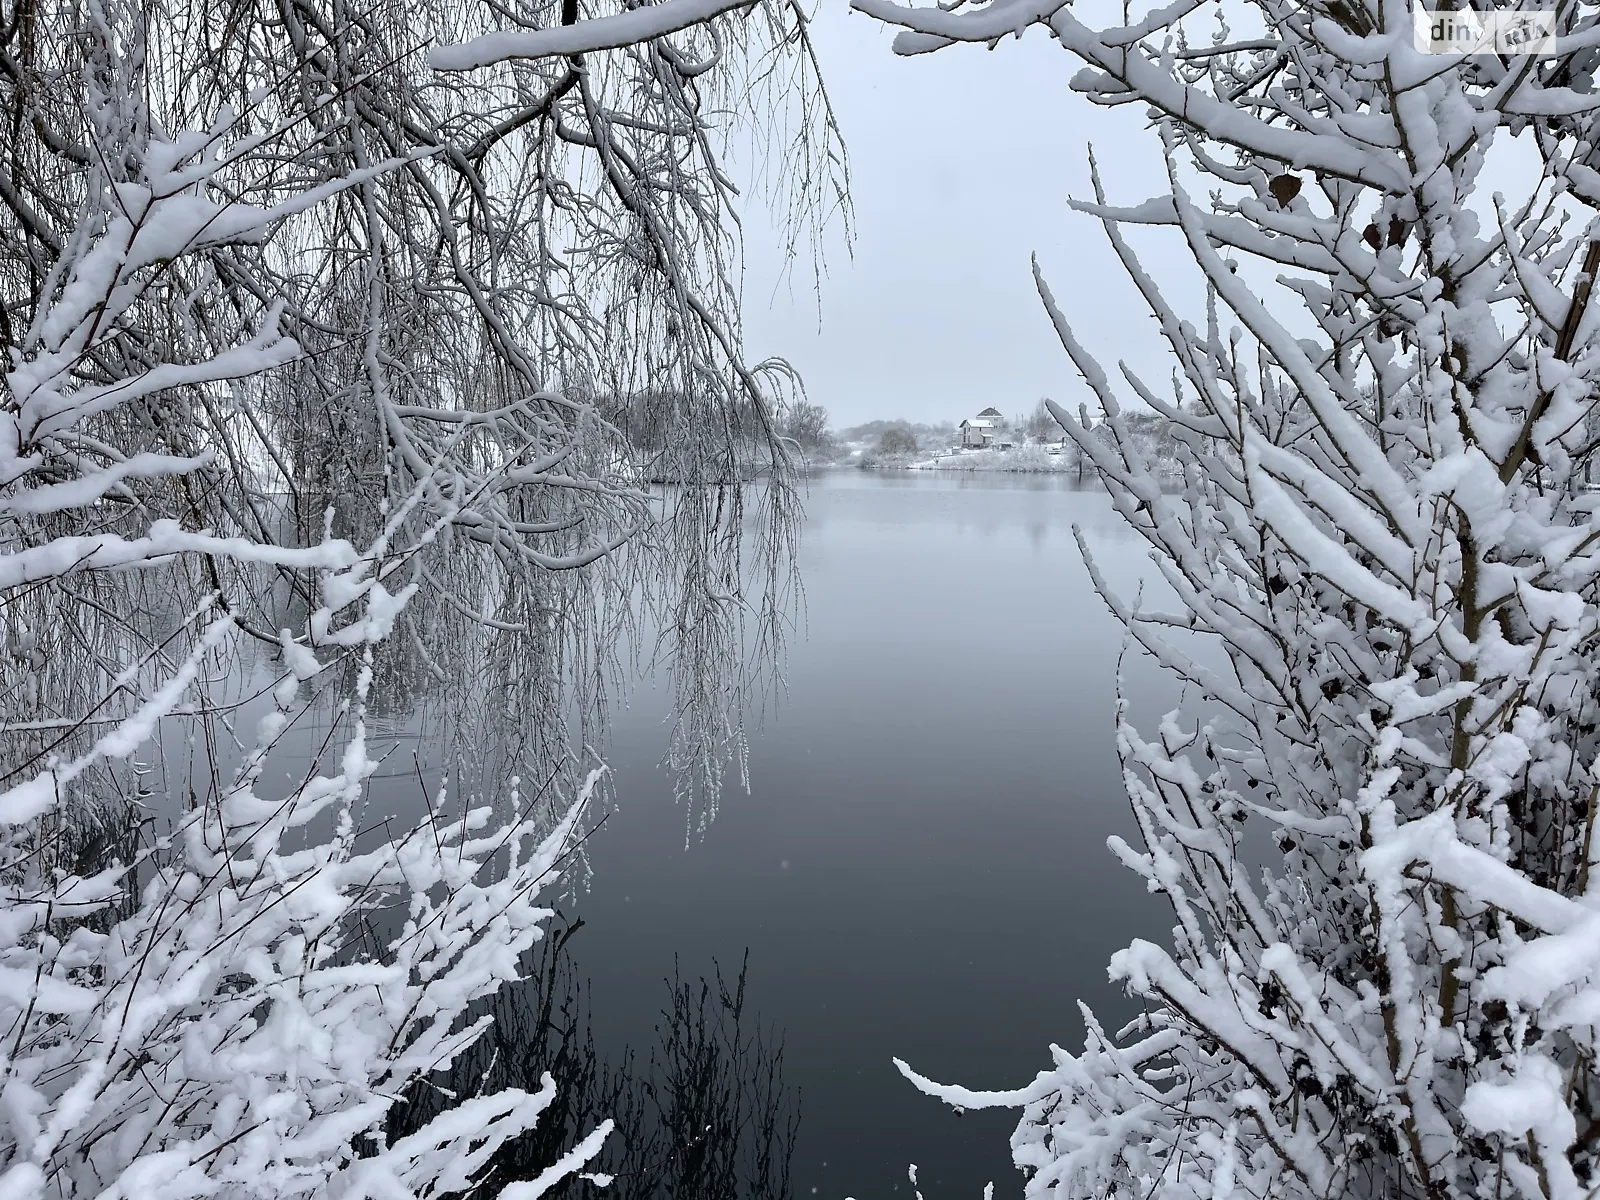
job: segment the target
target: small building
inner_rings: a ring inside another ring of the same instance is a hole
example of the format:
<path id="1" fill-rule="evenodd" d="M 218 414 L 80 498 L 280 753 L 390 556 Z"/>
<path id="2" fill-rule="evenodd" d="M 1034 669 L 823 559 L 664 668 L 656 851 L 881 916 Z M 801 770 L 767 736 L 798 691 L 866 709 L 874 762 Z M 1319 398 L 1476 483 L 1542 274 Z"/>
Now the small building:
<path id="1" fill-rule="evenodd" d="M 1003 419 L 1002 415 L 998 409 L 992 406 L 984 409 L 978 415 L 979 418 L 993 421 L 997 427 Z"/>
<path id="2" fill-rule="evenodd" d="M 993 442 L 997 426 L 995 418 L 980 416 L 963 420 L 959 425 L 960 445 L 965 448 L 984 448 Z"/>

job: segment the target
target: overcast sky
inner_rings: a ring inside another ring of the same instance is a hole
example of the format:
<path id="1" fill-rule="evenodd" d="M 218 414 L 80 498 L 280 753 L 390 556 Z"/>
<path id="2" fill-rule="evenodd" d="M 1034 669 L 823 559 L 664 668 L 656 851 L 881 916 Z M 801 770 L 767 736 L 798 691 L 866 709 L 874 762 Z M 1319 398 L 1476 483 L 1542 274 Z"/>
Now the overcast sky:
<path id="1" fill-rule="evenodd" d="M 825 75 L 849 148 L 856 222 L 853 258 L 831 237 L 820 308 L 806 272 L 775 293 L 778 237 L 754 213 L 747 225 L 746 328 L 748 349 L 755 356 L 782 355 L 800 370 L 812 399 L 828 408 L 836 428 L 883 416 L 925 421 L 958 420 L 992 404 L 1008 415 L 1029 411 L 1042 395 L 1077 406 L 1088 394 L 1057 341 L 1035 291 L 1028 261 L 1035 250 L 1062 306 L 1109 372 L 1125 357 L 1158 389 L 1171 374 L 1150 320 L 1109 249 L 1098 223 L 1067 210 L 1066 198 L 1092 196 L 1085 154 L 1092 140 L 1112 201 L 1132 202 L 1166 191 L 1157 140 L 1135 112 L 1094 108 L 1067 89 L 1075 62 L 1037 29 L 994 50 L 964 45 L 911 59 L 892 55 L 890 30 L 846 7 L 845 0 L 823 0 L 814 26 Z M 1174 278 L 1189 278 L 1181 248 L 1159 237 L 1148 250 L 1169 260 Z"/>
<path id="2" fill-rule="evenodd" d="M 1137 106 L 1108 110 L 1090 105 L 1067 86 L 1079 64 L 1037 27 L 990 50 L 965 44 L 909 59 L 891 54 L 892 30 L 847 8 L 847 0 L 820 0 L 813 31 L 850 154 L 856 222 L 853 259 L 833 236 L 819 306 L 809 277 L 797 272 L 791 288 L 774 293 L 781 239 L 752 211 L 746 224 L 746 347 L 758 357 L 780 355 L 798 367 L 812 399 L 828 408 L 836 429 L 878 417 L 953 422 L 993 404 L 1009 416 L 1029 411 L 1045 395 L 1071 406 L 1093 401 L 1056 339 L 1033 287 L 1029 256 L 1036 251 L 1057 298 L 1081 339 L 1114 378 L 1123 359 L 1157 392 L 1170 396 L 1171 359 L 1147 311 L 1109 248 L 1098 222 L 1068 210 L 1067 197 L 1092 198 L 1085 150 L 1092 141 L 1111 203 L 1130 204 L 1170 192 L 1156 135 Z M 1132 230 L 1129 238 L 1182 317 L 1204 325 L 1204 291 L 1199 274 L 1175 230 Z M 1496 190 L 1520 202 L 1541 173 L 1530 133 L 1514 140 L 1501 134 L 1470 206 L 1491 225 Z M 1246 259 L 1240 266 L 1279 319 L 1313 333 L 1298 300 L 1270 284 L 1278 269 Z M 1113 21 L 1115 0 L 1077 0 L 1076 11 Z"/>

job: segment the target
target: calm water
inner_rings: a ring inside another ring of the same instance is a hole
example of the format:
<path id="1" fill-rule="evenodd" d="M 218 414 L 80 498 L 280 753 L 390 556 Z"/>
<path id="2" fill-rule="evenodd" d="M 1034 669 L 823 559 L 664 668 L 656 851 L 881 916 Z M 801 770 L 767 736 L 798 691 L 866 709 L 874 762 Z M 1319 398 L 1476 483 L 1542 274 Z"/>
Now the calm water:
<path id="1" fill-rule="evenodd" d="M 577 972 L 586 977 L 597 1049 L 614 1060 L 626 1045 L 647 1055 L 676 959 L 688 979 L 737 966 L 749 949 L 749 1005 L 785 1038 L 785 1078 L 801 1090 L 793 1195 L 864 1200 L 910 1193 L 905 1167 L 916 1162 L 925 1200 L 976 1200 L 991 1179 L 1000 1198 L 1021 1192 L 1009 1155 L 1012 1112 L 954 1113 L 904 1082 L 890 1061 L 897 1056 L 928 1076 L 977 1088 L 1018 1087 L 1050 1062 L 1049 1044 L 1082 1048 L 1081 998 L 1114 1027 L 1132 1012 L 1106 979 L 1106 960 L 1133 936 L 1164 938 L 1172 919 L 1109 854 L 1106 837 L 1134 833 L 1113 750 L 1113 699 L 1119 662 L 1137 719 L 1147 722 L 1180 702 L 1178 690 L 1133 650 L 1123 656 L 1123 632 L 1094 594 L 1071 528 L 1080 525 L 1107 577 L 1129 595 L 1155 572 L 1098 487 L 1039 477 L 841 470 L 811 480 L 802 548 L 806 626 L 789 651 L 786 695 L 751 740 L 751 792 L 730 789 L 708 831 L 687 840 L 688 814 L 673 801 L 671 776 L 656 767 L 666 743 L 665 699 L 645 686 L 614 719 L 608 754 L 618 808 L 588 843 L 593 885 L 561 906 L 585 924 L 570 944 Z M 373 810 L 420 817 L 406 748 L 373 784 Z M 195 769 L 207 749 L 172 739 L 166 753 Z M 295 735 L 312 754 L 324 728 L 310 720 Z M 284 786 L 304 768 L 291 752 Z"/>
<path id="2" fill-rule="evenodd" d="M 676 955 L 687 975 L 737 963 L 749 947 L 751 1003 L 786 1036 L 786 1074 L 803 1092 L 794 1194 L 829 1198 L 909 1195 L 905 1165 L 916 1162 L 925 1198 L 976 1198 L 990 1179 L 1001 1197 L 1021 1191 L 1007 1148 L 1013 1113 L 956 1114 L 916 1092 L 891 1066 L 896 1055 L 927 1075 L 985 1089 L 1020 1085 L 1049 1062 L 1049 1044 L 1081 1048 L 1080 997 L 1112 1021 L 1128 1015 L 1128 1002 L 1106 982 L 1105 961 L 1133 935 L 1161 936 L 1171 920 L 1105 849 L 1107 835 L 1132 832 L 1113 749 L 1112 705 L 1122 632 L 1094 594 L 1070 529 L 1079 523 L 1110 578 L 1131 589 L 1151 568 L 1100 492 L 1041 478 L 843 471 L 812 480 L 803 547 L 807 629 L 789 653 L 787 697 L 752 741 L 751 793 L 730 793 L 708 831 L 685 846 L 686 819 L 657 763 L 664 743 L 663 704 L 647 690 L 617 717 L 611 751 L 620 809 L 592 841 L 593 887 L 574 904 L 587 925 L 572 943 L 579 969 L 591 978 L 595 1033 L 602 1045 L 649 1044 Z M 1148 717 L 1178 703 L 1178 692 L 1133 652 L 1122 666 L 1137 715 Z"/>

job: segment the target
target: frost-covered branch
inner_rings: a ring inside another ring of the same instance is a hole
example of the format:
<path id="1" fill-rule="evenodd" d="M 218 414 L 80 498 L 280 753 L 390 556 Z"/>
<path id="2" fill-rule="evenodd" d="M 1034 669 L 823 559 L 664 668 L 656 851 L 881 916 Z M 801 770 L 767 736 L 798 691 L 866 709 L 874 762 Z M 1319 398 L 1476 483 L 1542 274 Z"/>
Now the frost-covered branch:
<path id="1" fill-rule="evenodd" d="M 785 457 L 765 428 L 775 395 L 741 359 L 722 234 L 732 188 L 701 154 L 707 135 L 682 78 L 593 69 L 563 108 L 561 84 L 520 134 L 526 73 L 433 94 L 428 73 L 404 71 L 415 12 L 329 10 L 292 0 L 254 13 L 109 4 L 0 13 L 0 100 L 12 136 L 0 173 L 0 590 L 5 708 L 0 748 L 0 1192 L 9 1197 L 444 1196 L 473 1190 L 507 1141 L 525 1135 L 552 1103 L 553 1085 L 479 1095 L 390 1140 L 388 1112 L 417 1082 L 449 1067 L 485 1030 L 476 1005 L 511 980 L 549 913 L 536 900 L 572 858 L 602 773 L 568 743 L 567 713 L 597 714 L 618 641 L 653 606 L 679 605 L 695 630 L 679 639 L 688 771 L 713 785 L 738 740 L 746 608 L 770 634 L 781 616 L 792 523 Z M 426 820 L 362 817 L 375 762 L 368 719 L 417 701 L 406 674 L 421 669 L 449 707 L 444 736 L 470 745 L 483 794 L 429 793 Z M 681 401 L 700 421 L 666 447 L 691 497 L 664 519 L 641 454 L 601 412 L 610 391 L 641 376 L 695 379 Z M 754 429 L 779 477 L 757 567 L 742 558 L 740 439 Z M 582 1170 L 608 1134 L 607 1123 L 579 1132 L 553 1167 L 505 1193 L 532 1198 Z M 622 181 L 594 190 L 560 148 L 597 149 Z M 312 707 L 331 720 L 325 745 L 308 756 L 291 735 Z M 193 768 L 154 787 L 155 765 L 187 739 Z M 275 677 L 256 698 L 219 696 L 258 669 Z M 650 319 L 691 313 L 667 349 Z M 542 783 L 529 795 L 517 780 L 531 765 Z"/>
<path id="2" fill-rule="evenodd" d="M 106 157 L 99 148 L 111 126 L 209 129 L 231 109 L 214 185 L 239 205 L 276 214 L 270 241 L 219 241 L 154 273 L 136 308 L 81 369 L 87 382 L 116 383 L 119 404 L 87 432 L 89 453 L 212 458 L 172 495 L 119 469 L 114 513 L 135 502 L 253 542 L 304 545 L 319 538 L 330 505 L 336 534 L 360 541 L 383 525 L 383 508 L 422 486 L 425 512 L 454 514 L 427 551 L 429 575 L 451 589 L 423 588 L 387 658 L 434 659 L 444 638 L 478 662 L 487 694 L 514 695 L 530 761 L 566 747 L 569 713 L 581 714 L 576 740 L 592 739 L 623 665 L 617 647 L 656 636 L 685 705 L 712 704 L 714 712 L 682 711 L 676 752 L 686 789 L 711 797 L 742 748 L 742 712 L 758 702 L 786 626 L 794 582 L 784 561 L 799 519 L 793 472 L 773 422 L 798 389 L 785 363 L 746 363 L 738 324 L 738 195 L 718 149 L 744 123 L 762 125 L 772 199 L 801 230 L 844 206 L 838 138 L 799 10 L 780 3 L 692 22 L 664 36 L 583 55 L 442 74 L 427 65 L 423 41 L 460 42 L 499 29 L 501 10 L 455 0 L 330 11 L 312 0 L 257 0 L 224 12 L 175 3 L 107 17 L 138 23 L 138 44 L 79 37 L 78 9 L 30 8 L 0 34 L 30 39 L 15 75 L 0 72 L 0 108 L 21 135 L 0 175 L 0 339 L 19 345 L 56 276 L 92 173 L 135 184 L 139 163 Z M 236 346 L 242 325 L 294 341 L 304 352 L 281 371 L 210 385 L 150 376 L 160 392 L 134 394 L 132 382 L 158 357 L 212 359 Z M 280 591 L 308 600 L 306 579 L 284 568 L 271 589 L 210 577 L 260 644 L 270 644 Z M 139 101 L 88 120 L 84 78 L 103 91 L 117 74 L 137 79 Z M 477 706 L 435 662 L 425 689 L 453 714 Z M 524 15 L 547 29 L 606 13 L 550 1 Z M 620 407 L 645 408 L 661 442 L 644 445 L 612 420 Z M 57 709 L 18 715 L 62 720 L 83 698 L 63 679 L 43 689 Z M 294 198 L 332 190 L 330 202 L 290 212 Z M 688 488 L 666 511 L 658 501 L 663 483 Z M 67 638 L 31 614 L 30 636 Z M 549 657 L 562 669 L 532 672 L 513 665 Z"/>
<path id="3" fill-rule="evenodd" d="M 1072 86 L 1100 105 L 1143 104 L 1155 118 L 1171 181 L 1167 193 L 1135 204 L 1110 204 L 1101 183 L 1073 207 L 1101 223 L 1179 368 L 1175 394 L 1164 399 L 1124 364 L 1119 383 L 1080 341 L 1040 270 L 1039 290 L 1061 341 L 1108 420 L 1094 435 L 1061 406 L 1053 410 L 1100 473 L 1128 526 L 1147 541 L 1181 611 L 1153 612 L 1094 581 L 1134 641 L 1192 686 L 1205 710 L 1141 733 L 1118 708 L 1118 746 L 1139 837 L 1111 849 L 1173 905 L 1171 943 L 1135 942 L 1110 964 L 1146 1014 L 1112 1035 L 1089 1018 L 1087 1046 L 1014 1093 L 974 1093 L 912 1078 L 953 1104 L 1004 1103 L 1024 1110 L 1012 1147 L 1032 1195 L 1585 1197 L 1600 1178 L 1590 868 L 1600 782 L 1600 529 L 1592 483 L 1600 314 L 1588 302 L 1600 252 L 1594 181 L 1593 5 L 1562 5 L 1556 54 L 1450 59 L 1417 51 L 1408 7 L 1385 2 L 1303 7 L 1264 0 L 1203 15 L 1193 3 L 1131 11 L 1098 30 L 1083 5 L 1006 3 L 949 11 L 857 0 L 856 7 L 903 27 L 896 49 L 913 53 L 1043 25 L 1081 66 Z M 1204 317 L 1180 316 L 1126 232 L 1150 227 L 1172 238 L 1207 287 Z M 1155 408 L 1179 439 L 1182 486 L 1165 484 L 1142 456 L 1122 416 L 1127 403 Z M 1517 137 L 1540 158 L 1487 206 L 1483 178 L 1492 149 Z M 1268 867 L 1243 835 L 1259 826 Z"/>
<path id="4" fill-rule="evenodd" d="M 465 70 L 487 66 L 512 58 L 532 58 L 579 55 L 643 43 L 704 24 L 721 15 L 750 5 L 757 0 L 665 0 L 659 3 L 547 29 L 487 34 L 463 45 L 437 48 L 430 53 L 430 65 L 442 71 Z"/>

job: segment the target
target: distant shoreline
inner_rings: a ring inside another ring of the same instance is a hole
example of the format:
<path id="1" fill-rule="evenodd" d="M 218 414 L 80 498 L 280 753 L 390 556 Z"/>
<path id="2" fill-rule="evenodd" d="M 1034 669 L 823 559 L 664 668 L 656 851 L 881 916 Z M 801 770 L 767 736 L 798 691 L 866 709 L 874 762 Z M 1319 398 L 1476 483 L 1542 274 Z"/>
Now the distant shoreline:
<path id="1" fill-rule="evenodd" d="M 920 455 L 884 456 L 863 455 L 856 465 L 863 469 L 946 471 L 969 473 L 1052 474 L 1082 476 L 1094 470 L 1080 455 L 1063 450 L 1053 452 L 1045 446 L 1035 444 L 1019 446 L 1006 450 L 992 449 L 946 452 L 929 457 Z"/>

